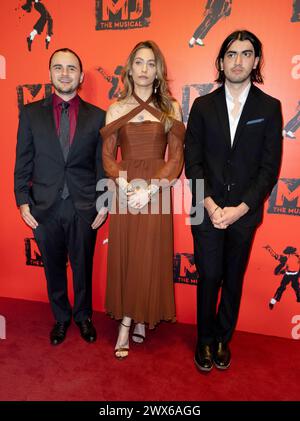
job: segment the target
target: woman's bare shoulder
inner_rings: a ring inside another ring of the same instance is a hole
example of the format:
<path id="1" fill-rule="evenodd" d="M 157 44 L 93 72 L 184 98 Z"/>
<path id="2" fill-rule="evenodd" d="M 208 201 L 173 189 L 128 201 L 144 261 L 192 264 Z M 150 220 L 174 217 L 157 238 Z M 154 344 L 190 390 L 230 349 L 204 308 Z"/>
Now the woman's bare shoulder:
<path id="1" fill-rule="evenodd" d="M 180 104 L 175 100 L 172 101 L 173 113 L 173 117 L 177 120 L 182 121 L 182 112 Z"/>
<path id="2" fill-rule="evenodd" d="M 106 118 L 106 124 L 109 124 L 110 122 L 114 121 L 123 116 L 123 115 L 127 113 L 127 106 L 128 100 L 124 99 L 125 100 L 120 100 L 116 101 L 110 105 L 107 111 Z"/>

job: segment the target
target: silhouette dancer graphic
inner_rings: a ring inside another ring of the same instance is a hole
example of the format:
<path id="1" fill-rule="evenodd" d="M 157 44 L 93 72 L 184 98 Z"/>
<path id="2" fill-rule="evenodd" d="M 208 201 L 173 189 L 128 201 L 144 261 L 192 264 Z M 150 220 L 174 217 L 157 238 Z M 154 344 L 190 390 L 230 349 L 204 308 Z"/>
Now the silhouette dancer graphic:
<path id="1" fill-rule="evenodd" d="M 205 9 L 204 15 L 204 19 L 199 26 L 198 26 L 189 42 L 189 46 L 191 49 L 195 45 L 200 46 L 204 46 L 203 40 L 206 36 L 211 28 L 223 17 L 229 16 L 231 12 L 231 8 L 232 0 L 208 0 Z"/>
<path id="2" fill-rule="evenodd" d="M 293 12 L 292 16 L 290 20 L 292 22 L 300 22 L 300 0 L 293 0 Z"/>
<path id="3" fill-rule="evenodd" d="M 110 83 L 112 85 L 109 91 L 108 95 L 109 99 L 116 98 L 120 96 L 121 89 L 120 82 L 121 75 L 123 68 L 123 66 L 119 65 L 115 68 L 113 76 L 108 74 L 107 74 L 105 70 L 101 67 L 97 68 L 98 72 L 102 75 L 104 79 Z"/>
<path id="4" fill-rule="evenodd" d="M 297 249 L 291 246 L 286 247 L 281 255 L 277 254 L 268 244 L 265 248 L 271 255 L 276 260 L 280 263 L 275 267 L 274 272 L 275 275 L 284 275 L 279 286 L 276 291 L 273 298 L 270 299 L 269 306 L 270 310 L 274 309 L 275 304 L 281 300 L 282 295 L 286 289 L 287 285 L 290 283 L 295 292 L 297 302 L 300 302 L 299 272 L 300 264 L 300 257 L 297 253 Z"/>
<path id="5" fill-rule="evenodd" d="M 51 38 L 53 34 L 53 20 L 50 14 L 43 3 L 39 0 L 27 0 L 23 6 L 22 4 L 22 9 L 29 13 L 32 11 L 32 5 L 36 11 L 40 14 L 40 17 L 35 24 L 32 31 L 27 38 L 27 42 L 28 50 L 31 51 L 33 41 L 36 35 L 42 33 L 47 23 L 47 28 L 45 42 L 46 49 L 48 49 Z"/>
<path id="6" fill-rule="evenodd" d="M 283 132 L 283 136 L 284 136 L 291 139 L 296 139 L 295 133 L 296 131 L 300 126 L 300 100 L 296 109 L 296 111 L 297 111 L 295 116 L 288 122 L 284 128 Z"/>

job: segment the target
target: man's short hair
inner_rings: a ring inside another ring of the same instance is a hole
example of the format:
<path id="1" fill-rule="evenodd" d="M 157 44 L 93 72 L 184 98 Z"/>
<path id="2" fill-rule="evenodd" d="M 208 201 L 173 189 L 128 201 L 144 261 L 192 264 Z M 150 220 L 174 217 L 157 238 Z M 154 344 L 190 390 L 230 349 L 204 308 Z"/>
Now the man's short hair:
<path id="1" fill-rule="evenodd" d="M 51 68 L 51 64 L 53 56 L 57 53 L 60 52 L 65 52 L 72 53 L 77 59 L 79 63 L 80 68 L 80 72 L 84 71 L 83 70 L 82 62 L 80 58 L 77 53 L 76 53 L 72 50 L 68 48 L 60 48 L 53 52 L 49 60 L 49 69 Z"/>

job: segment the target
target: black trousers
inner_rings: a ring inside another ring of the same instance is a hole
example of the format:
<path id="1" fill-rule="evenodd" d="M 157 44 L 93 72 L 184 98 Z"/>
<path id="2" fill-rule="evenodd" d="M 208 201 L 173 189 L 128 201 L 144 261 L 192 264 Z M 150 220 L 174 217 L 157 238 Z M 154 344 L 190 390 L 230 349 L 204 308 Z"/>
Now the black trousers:
<path id="1" fill-rule="evenodd" d="M 200 277 L 197 287 L 197 314 L 198 344 L 211 344 L 215 341 L 220 341 L 226 343 L 231 339 L 237 322 L 242 291 L 243 280 L 249 257 L 256 227 L 244 227 L 234 224 L 223 230 L 217 229 L 212 226 L 204 230 L 198 226 L 192 226 L 192 230 L 194 241 L 194 245 L 195 263 Z"/>
<path id="2" fill-rule="evenodd" d="M 72 314 L 72 309 L 68 298 L 67 281 L 67 261 L 69 257 L 73 275 L 74 302 L 73 311 L 73 317 L 76 322 L 84 320 L 92 316 L 92 275 L 93 259 L 96 237 L 96 230 L 93 230 L 88 223 L 78 216 L 72 202 L 70 197 L 65 200 L 61 199 L 53 211 L 46 223 L 39 223 L 38 227 L 34 231 L 34 236 L 42 256 L 47 282 L 48 295 L 52 310 L 56 321 L 63 322 L 70 321 Z"/>
<path id="3" fill-rule="evenodd" d="M 52 36 L 53 34 L 53 20 L 51 16 L 45 7 L 42 3 L 35 3 L 34 6 L 37 12 L 41 15 L 37 22 L 35 23 L 34 28 L 38 33 L 39 34 L 41 34 L 47 22 L 47 35 Z"/>
<path id="4" fill-rule="evenodd" d="M 287 131 L 292 131 L 294 133 L 300 126 L 300 111 L 298 111 L 296 115 L 288 122 L 284 128 Z"/>
<path id="5" fill-rule="evenodd" d="M 223 17 L 229 16 L 231 12 L 231 7 L 230 3 L 226 0 L 214 0 L 214 1 L 201 24 L 197 27 L 193 35 L 194 38 L 199 38 L 204 39 L 212 27 Z"/>
<path id="6" fill-rule="evenodd" d="M 299 278 L 299 274 L 298 273 L 296 274 L 285 274 L 282 279 L 280 285 L 276 291 L 274 297 L 276 301 L 280 301 L 282 295 L 286 289 L 287 285 L 290 283 L 295 292 L 297 301 L 300 302 L 300 290 L 298 278 Z"/>

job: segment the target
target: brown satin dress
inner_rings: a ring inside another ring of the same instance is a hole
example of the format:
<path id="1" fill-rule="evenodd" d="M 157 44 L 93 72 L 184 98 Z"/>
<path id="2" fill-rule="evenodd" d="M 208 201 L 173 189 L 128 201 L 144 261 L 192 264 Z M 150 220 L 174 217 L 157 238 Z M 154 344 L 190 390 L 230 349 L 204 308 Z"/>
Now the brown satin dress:
<path id="1" fill-rule="evenodd" d="M 137 211 L 134 215 L 130 213 L 124 214 L 110 214 L 107 272 L 106 303 L 106 311 L 114 318 L 121 319 L 125 316 L 132 318 L 135 322 L 147 323 L 151 329 L 161 320 L 175 321 L 175 312 L 173 278 L 173 228 L 172 213 L 166 214 L 143 214 Z M 183 142 L 185 129 L 183 124 L 175 119 L 169 132 L 165 133 L 164 125 L 159 121 L 130 122 L 133 117 L 145 109 L 158 119 L 162 116 L 158 110 L 149 105 L 151 98 L 146 102 L 134 95 L 140 105 L 132 111 L 109 124 L 101 130 L 103 141 L 103 164 L 107 176 L 113 179 L 118 178 L 120 170 L 127 170 L 128 182 L 139 177 L 146 180 L 163 178 L 171 181 L 180 174 L 183 163 Z M 122 158 L 120 162 L 116 162 L 116 150 L 120 145 Z M 163 161 L 168 144 L 168 160 Z"/>

